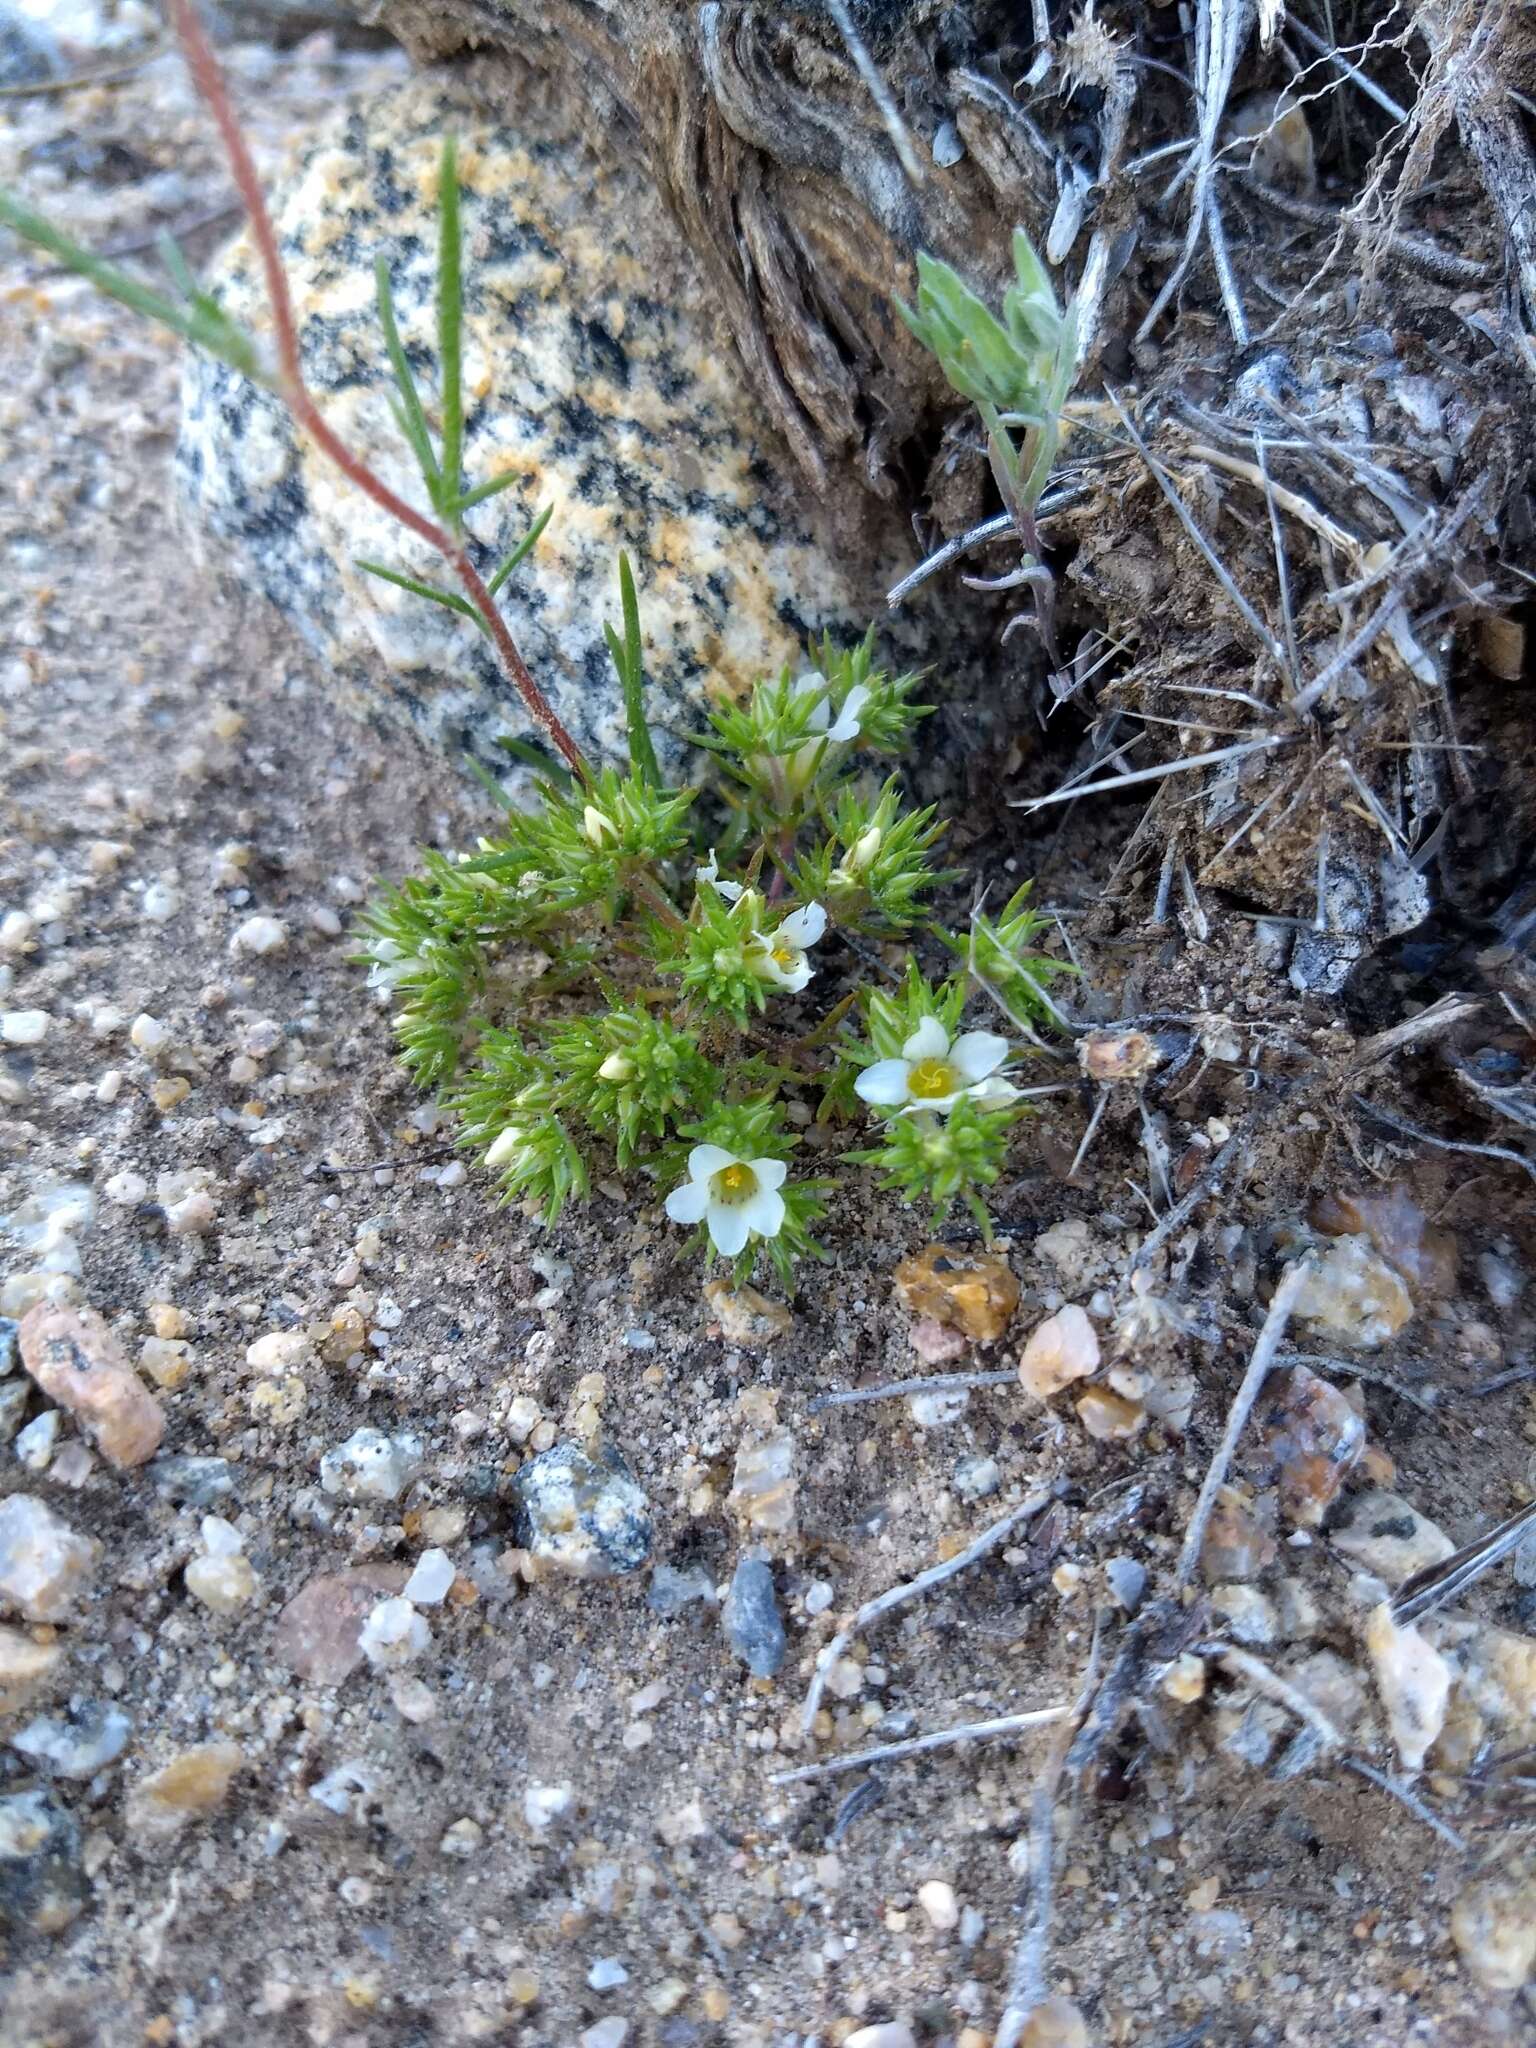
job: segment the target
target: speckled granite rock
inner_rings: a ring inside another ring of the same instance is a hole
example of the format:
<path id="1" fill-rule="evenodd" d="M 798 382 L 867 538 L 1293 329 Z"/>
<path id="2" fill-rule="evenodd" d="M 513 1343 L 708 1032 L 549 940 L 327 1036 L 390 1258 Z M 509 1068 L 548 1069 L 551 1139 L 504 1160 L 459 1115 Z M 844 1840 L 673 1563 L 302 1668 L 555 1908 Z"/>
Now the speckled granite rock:
<path id="1" fill-rule="evenodd" d="M 533 557 L 506 592 L 508 618 L 530 666 L 582 746 L 618 759 L 623 719 L 602 637 L 603 618 L 617 620 L 617 556 L 626 547 L 635 562 L 661 751 L 676 768 L 712 694 L 735 694 L 801 652 L 811 630 L 860 631 L 879 606 L 885 575 L 911 553 L 894 531 L 860 548 L 864 580 L 835 564 L 778 464 L 727 338 L 645 186 L 595 162 L 579 141 L 486 128 L 458 87 L 427 77 L 338 120 L 274 200 L 298 311 L 307 373 L 335 426 L 415 503 L 423 491 L 387 402 L 387 369 L 374 300 L 373 259 L 388 256 L 405 346 L 425 387 L 435 382 L 433 287 L 438 148 L 445 131 L 458 135 L 465 239 L 466 474 L 473 483 L 513 468 L 520 481 L 468 517 L 489 566 L 548 504 L 555 514 Z M 200 524 L 235 543 L 239 570 L 286 610 L 369 707 L 403 714 L 455 754 L 467 748 L 505 768 L 495 737 L 532 728 L 473 627 L 356 569 L 360 555 L 440 579 L 441 565 L 295 438 L 279 405 L 219 365 L 197 360 L 187 374 L 179 467 Z M 265 324 L 243 238 L 215 277 L 227 304 L 254 324 Z"/>

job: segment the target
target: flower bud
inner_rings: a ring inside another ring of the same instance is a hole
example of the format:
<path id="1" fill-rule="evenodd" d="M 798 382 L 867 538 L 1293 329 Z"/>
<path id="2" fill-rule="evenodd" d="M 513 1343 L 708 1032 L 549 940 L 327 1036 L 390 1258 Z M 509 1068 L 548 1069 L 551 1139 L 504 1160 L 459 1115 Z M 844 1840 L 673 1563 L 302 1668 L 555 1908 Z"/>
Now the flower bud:
<path id="1" fill-rule="evenodd" d="M 883 831 L 879 826 L 871 825 L 857 840 L 845 856 L 841 864 L 842 869 L 850 876 L 861 876 L 866 873 L 878 855 L 883 839 Z"/>
<path id="2" fill-rule="evenodd" d="M 524 1133 L 520 1127 L 512 1124 L 502 1131 L 491 1144 L 484 1157 L 484 1163 L 487 1168 L 494 1170 L 511 1164 L 524 1145 Z"/>
<path id="3" fill-rule="evenodd" d="M 587 804 L 583 813 L 583 832 L 593 847 L 600 850 L 609 841 L 617 842 L 620 836 L 618 828 L 612 819 L 596 805 Z"/>
<path id="4" fill-rule="evenodd" d="M 598 1070 L 598 1076 L 608 1082 L 617 1083 L 626 1082 L 633 1078 L 636 1070 L 634 1061 L 627 1055 L 616 1050 L 604 1060 Z"/>

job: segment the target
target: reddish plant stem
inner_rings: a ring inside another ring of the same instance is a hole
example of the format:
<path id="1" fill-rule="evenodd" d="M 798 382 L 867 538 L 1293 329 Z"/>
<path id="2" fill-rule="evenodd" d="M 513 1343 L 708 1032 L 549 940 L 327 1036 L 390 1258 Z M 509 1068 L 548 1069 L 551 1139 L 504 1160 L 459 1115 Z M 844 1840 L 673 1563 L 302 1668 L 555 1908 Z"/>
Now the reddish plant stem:
<path id="1" fill-rule="evenodd" d="M 227 92 L 219 66 L 191 0 L 168 0 L 169 12 L 197 91 L 214 118 L 261 264 L 275 330 L 281 393 L 297 424 L 348 479 L 405 528 L 419 536 L 445 558 L 488 631 L 502 663 L 528 709 L 581 783 L 591 783 L 585 758 L 531 674 L 496 603 L 462 544 L 447 530 L 402 500 L 345 444 L 325 420 L 306 386 L 290 292 L 275 234 L 252 157 Z"/>

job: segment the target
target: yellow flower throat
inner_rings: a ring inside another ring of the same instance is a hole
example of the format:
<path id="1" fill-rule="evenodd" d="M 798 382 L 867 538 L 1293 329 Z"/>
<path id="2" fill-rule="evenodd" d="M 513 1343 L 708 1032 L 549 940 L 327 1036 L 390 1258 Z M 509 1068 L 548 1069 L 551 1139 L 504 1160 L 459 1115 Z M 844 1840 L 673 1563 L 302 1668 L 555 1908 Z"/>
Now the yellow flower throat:
<path id="1" fill-rule="evenodd" d="M 947 1061 L 935 1056 L 920 1061 L 911 1068 L 908 1079 L 908 1090 L 911 1097 L 917 1100 L 933 1100 L 953 1093 L 957 1085 L 955 1070 Z"/>

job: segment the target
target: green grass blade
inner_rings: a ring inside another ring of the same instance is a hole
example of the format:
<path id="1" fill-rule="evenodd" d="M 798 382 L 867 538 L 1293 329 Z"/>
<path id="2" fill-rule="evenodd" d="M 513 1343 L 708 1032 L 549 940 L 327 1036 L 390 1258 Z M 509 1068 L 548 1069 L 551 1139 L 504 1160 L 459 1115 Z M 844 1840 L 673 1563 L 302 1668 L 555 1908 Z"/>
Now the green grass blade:
<path id="1" fill-rule="evenodd" d="M 512 758 L 539 771 L 567 792 L 574 788 L 574 779 L 566 768 L 534 744 L 512 735 L 500 735 L 495 743 Z"/>
<path id="2" fill-rule="evenodd" d="M 623 630 L 623 640 L 605 623 L 605 638 L 619 678 L 624 699 L 631 766 L 642 779 L 654 787 L 660 785 L 660 773 L 644 710 L 645 680 L 637 594 L 628 554 L 621 551 L 619 565 Z"/>
<path id="3" fill-rule="evenodd" d="M 452 610 L 470 619 L 483 631 L 487 630 L 477 610 L 468 600 L 458 594 L 438 586 L 412 577 L 371 560 L 358 558 L 355 563 L 359 569 L 425 599 Z"/>
<path id="4" fill-rule="evenodd" d="M 523 480 L 520 472 L 508 471 L 491 478 L 452 501 L 448 509 L 460 514 L 490 499 Z"/>
<path id="5" fill-rule="evenodd" d="M 26 241 L 54 258 L 58 263 L 91 282 L 103 294 L 221 360 L 248 377 L 271 388 L 274 380 L 263 368 L 256 342 L 203 293 L 191 306 L 184 306 L 76 242 L 56 225 L 4 190 L 0 190 L 0 222 Z"/>
<path id="6" fill-rule="evenodd" d="M 492 595 L 496 595 L 532 550 L 551 519 L 554 508 L 551 504 L 538 514 L 525 535 L 498 567 L 489 581 L 488 587 Z"/>
<path id="7" fill-rule="evenodd" d="M 461 524 L 459 500 L 462 483 L 463 429 L 462 382 L 462 242 L 455 138 L 448 136 L 443 141 L 439 185 L 439 239 L 437 293 L 438 338 L 441 392 L 443 512 L 457 527 Z"/>
<path id="8" fill-rule="evenodd" d="M 375 264 L 377 303 L 388 356 L 399 394 L 400 403 L 398 417 L 421 472 L 434 508 L 440 509 L 442 480 L 415 380 L 399 333 L 387 260 L 381 253 Z"/>

